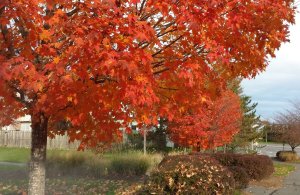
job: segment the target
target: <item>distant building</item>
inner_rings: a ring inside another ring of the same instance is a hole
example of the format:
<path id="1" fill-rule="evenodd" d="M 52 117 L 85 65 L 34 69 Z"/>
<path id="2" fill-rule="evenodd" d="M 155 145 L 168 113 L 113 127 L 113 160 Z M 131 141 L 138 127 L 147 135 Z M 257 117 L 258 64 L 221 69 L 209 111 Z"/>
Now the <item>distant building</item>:
<path id="1" fill-rule="evenodd" d="M 26 115 L 26 116 L 18 118 L 14 123 L 8 126 L 0 127 L 1 130 L 4 131 L 23 131 L 30 132 L 31 130 L 31 117 L 28 115 Z"/>
<path id="2" fill-rule="evenodd" d="M 18 118 L 19 119 L 15 120 L 14 124 L 12 124 L 8 126 L 0 127 L 0 131 L 16 131 L 31 132 L 31 117 L 28 115 L 26 115 L 26 116 Z M 137 127 L 137 123 L 138 122 L 134 121 L 130 123 L 129 126 L 132 130 L 132 133 L 135 134 L 139 134 L 140 129 Z M 120 128 L 123 134 L 123 143 L 127 143 L 129 141 L 128 139 L 128 135 L 126 131 L 125 132 L 126 128 L 122 127 L 124 128 Z M 174 147 L 174 143 L 167 137 L 166 136 L 167 142 L 167 144 L 166 142 L 167 147 Z M 153 126 L 146 131 L 155 131 L 155 129 Z"/>

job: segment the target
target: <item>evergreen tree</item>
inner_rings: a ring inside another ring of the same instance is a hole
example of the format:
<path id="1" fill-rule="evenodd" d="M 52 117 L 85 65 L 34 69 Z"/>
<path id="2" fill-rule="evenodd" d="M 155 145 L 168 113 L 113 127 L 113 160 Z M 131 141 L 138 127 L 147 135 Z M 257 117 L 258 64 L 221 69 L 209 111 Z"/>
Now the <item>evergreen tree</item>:
<path id="1" fill-rule="evenodd" d="M 168 122 L 166 118 L 159 118 L 158 120 L 158 124 L 154 126 L 149 128 L 147 131 L 147 148 L 153 149 L 156 151 L 163 151 L 161 152 L 167 151 L 167 124 Z M 143 135 L 137 131 L 136 131 L 134 127 L 131 128 L 133 128 L 133 132 L 132 133 L 128 135 L 128 139 L 129 143 L 133 148 L 138 149 L 142 149 L 143 147 Z"/>
<path id="2" fill-rule="evenodd" d="M 159 118 L 158 122 L 159 122 L 157 126 L 154 127 L 153 131 L 150 131 L 149 134 L 148 138 L 152 148 L 158 151 L 166 151 L 167 149 L 167 145 L 166 147 L 167 141 L 167 122 L 168 122 L 166 118 Z"/>
<path id="3" fill-rule="evenodd" d="M 240 84 L 242 80 L 236 80 L 230 84 L 229 87 L 236 93 L 240 96 L 241 102 L 241 107 L 243 112 L 243 116 L 242 118 L 240 132 L 236 135 L 235 135 L 233 140 L 231 144 L 228 145 L 229 149 L 233 151 L 237 148 L 240 147 L 244 148 L 248 146 L 249 146 L 250 142 L 256 139 L 261 136 L 261 135 L 260 131 L 263 126 L 263 124 L 262 124 L 259 116 L 257 116 L 256 111 L 257 103 L 253 103 L 250 96 L 244 95 L 243 92 L 242 88 Z"/>

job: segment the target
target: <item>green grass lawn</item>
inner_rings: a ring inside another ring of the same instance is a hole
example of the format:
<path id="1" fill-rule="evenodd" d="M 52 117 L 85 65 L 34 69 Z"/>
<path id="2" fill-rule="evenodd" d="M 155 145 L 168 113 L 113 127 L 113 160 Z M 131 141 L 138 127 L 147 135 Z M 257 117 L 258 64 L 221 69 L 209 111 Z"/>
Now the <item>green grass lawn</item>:
<path id="1" fill-rule="evenodd" d="M 94 194 L 109 195 L 120 194 L 125 191 L 137 185 L 141 185 L 143 182 L 142 177 L 134 179 L 125 177 L 123 178 L 98 178 L 78 176 L 74 177 L 70 176 L 62 176 L 58 177 L 47 177 L 46 182 L 46 194 L 68 195 L 79 194 L 87 195 Z M 0 195 L 27 194 L 28 184 L 27 170 L 28 166 L 8 165 L 0 164 Z"/>
<path id="2" fill-rule="evenodd" d="M 29 162 L 30 158 L 30 149 L 28 148 L 14 148 L 4 147 L 0 147 L 0 162 L 10 162 L 21 163 L 25 163 Z M 56 149 L 54 150 L 47 150 L 47 158 L 50 158 L 59 156 L 63 156 L 67 158 L 72 155 L 73 156 L 77 155 L 76 156 L 80 157 L 84 156 L 88 156 L 92 155 L 92 153 L 88 151 L 83 152 L 79 152 L 75 150 L 64 150 Z"/>
<path id="3" fill-rule="evenodd" d="M 0 162 L 10 162 L 23 163 L 27 163 L 29 161 L 30 157 L 30 149 L 26 148 L 14 148 L 0 147 Z"/>
<path id="4" fill-rule="evenodd" d="M 144 173 L 145 169 L 143 163 L 147 162 L 147 169 L 149 170 L 155 166 L 161 161 L 162 155 L 158 154 L 150 154 L 145 156 L 141 151 L 131 151 L 119 153 L 114 153 L 96 154 L 90 151 L 80 152 L 73 150 L 47 150 L 47 169 L 46 194 L 103 194 L 107 195 L 118 194 L 121 192 L 141 184 L 143 183 Z M 0 195 L 9 194 L 22 194 L 23 192 L 27 193 L 28 181 L 28 167 L 7 164 L 0 164 Z M 25 163 L 29 161 L 30 155 L 30 149 L 18 148 L 8 148 L 0 147 L 0 162 L 10 162 Z M 118 170 L 127 170 L 126 175 L 120 175 L 116 174 Z M 138 175 L 131 174 L 137 172 L 137 171 L 141 173 Z"/>
<path id="5" fill-rule="evenodd" d="M 133 170 L 144 161 L 150 162 L 150 169 L 158 164 L 162 157 L 160 154 L 152 154 L 145 156 L 140 152 L 136 151 L 132 151 L 120 153 L 108 153 L 100 155 L 97 155 L 90 151 L 80 152 L 73 150 L 48 150 L 47 153 L 48 164 L 50 167 L 50 171 L 60 173 L 52 175 L 47 173 L 46 190 L 46 194 L 103 194 L 107 195 L 118 194 L 123 191 L 134 188 L 142 184 L 142 175 L 129 179 L 128 175 L 116 177 L 113 171 L 120 169 L 124 170 L 131 169 L 133 164 L 134 164 Z M 23 192 L 27 192 L 28 181 L 27 172 L 28 167 L 24 166 L 8 165 L 0 164 L 0 194 L 22 194 Z M 30 155 L 30 149 L 20 148 L 8 148 L 0 147 L 0 162 L 14 162 L 25 163 L 29 161 Z M 282 163 L 274 163 L 275 172 L 274 172 L 273 176 L 285 176 L 296 169 L 293 165 Z M 242 190 L 236 190 L 234 195 L 238 195 L 242 194 Z M 74 170 L 76 170 L 81 174 L 77 174 L 72 175 Z M 132 162 L 138 161 L 136 165 Z M 99 171 L 99 175 L 94 174 Z M 72 174 L 69 175 L 68 169 Z M 62 173 L 66 171 L 66 175 Z M 107 170 L 109 175 L 106 174 Z"/>
<path id="6" fill-rule="evenodd" d="M 293 165 L 287 164 L 278 163 L 274 163 L 275 173 L 274 171 L 273 175 L 278 176 L 286 176 L 291 172 L 295 170 L 295 167 Z"/>
<path id="7" fill-rule="evenodd" d="M 266 142 L 263 140 L 259 140 L 258 143 L 262 145 L 265 144 L 282 144 L 280 145 L 284 144 L 282 142 L 278 142 L 270 141 Z M 287 144 L 286 145 L 287 147 Z"/>

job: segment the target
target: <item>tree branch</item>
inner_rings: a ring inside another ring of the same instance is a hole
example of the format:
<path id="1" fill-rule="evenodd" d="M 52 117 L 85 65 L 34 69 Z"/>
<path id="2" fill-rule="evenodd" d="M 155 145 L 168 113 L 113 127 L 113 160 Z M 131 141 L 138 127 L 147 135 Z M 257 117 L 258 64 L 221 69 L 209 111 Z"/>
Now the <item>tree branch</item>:
<path id="1" fill-rule="evenodd" d="M 138 15 L 140 16 L 141 15 L 147 0 L 143 0 L 141 4 L 141 5 Z"/>
<path id="2" fill-rule="evenodd" d="M 163 69 L 155 72 L 152 74 L 156 75 L 164 72 L 170 69 L 167 67 Z"/>
<path id="3" fill-rule="evenodd" d="M 160 89 L 169 90 L 175 91 L 180 90 L 178 88 L 174 88 L 166 87 L 159 87 Z"/>
<path id="4" fill-rule="evenodd" d="M 171 46 L 183 37 L 183 35 L 180 35 L 179 37 L 172 41 L 167 45 L 163 48 L 156 52 L 157 53 L 152 54 L 152 57 L 154 57 L 159 54 L 163 52 L 163 51 Z"/>

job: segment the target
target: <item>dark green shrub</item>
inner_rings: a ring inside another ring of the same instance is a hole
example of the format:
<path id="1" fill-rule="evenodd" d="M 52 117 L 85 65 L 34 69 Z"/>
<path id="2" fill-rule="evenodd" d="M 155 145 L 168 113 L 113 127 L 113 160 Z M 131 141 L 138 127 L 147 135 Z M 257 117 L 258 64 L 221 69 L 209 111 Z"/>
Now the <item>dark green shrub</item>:
<path id="1" fill-rule="evenodd" d="M 178 155 L 174 156 L 169 156 L 165 157 L 159 165 L 157 170 L 153 172 L 142 188 L 137 194 L 202 194 L 206 195 L 221 194 L 233 194 L 234 188 L 234 179 L 230 171 L 226 168 L 222 166 L 214 159 L 208 156 L 192 155 Z"/>
<path id="2" fill-rule="evenodd" d="M 298 160 L 298 156 L 296 152 L 294 151 L 278 151 L 276 154 L 276 156 L 279 160 L 284 161 L 293 161 Z"/>
<path id="3" fill-rule="evenodd" d="M 217 161 L 218 160 L 222 165 L 229 167 L 233 166 L 237 166 L 243 168 L 246 172 L 249 175 L 250 179 L 260 180 L 264 178 L 268 177 L 274 172 L 274 168 L 272 160 L 267 156 L 263 155 L 247 154 L 243 154 L 223 153 L 217 153 L 213 155 Z"/>
<path id="4" fill-rule="evenodd" d="M 125 158 L 116 158 L 111 160 L 111 162 L 109 170 L 110 173 L 119 175 L 128 176 L 137 176 L 144 175 L 150 166 L 150 163 L 146 160 L 148 159 L 140 158 L 132 159 L 123 157 Z"/>
<path id="5" fill-rule="evenodd" d="M 249 183 L 250 179 L 248 174 L 247 173 L 244 168 L 236 166 L 230 166 L 229 169 L 233 175 L 235 182 L 235 187 L 238 189 L 242 189 L 247 187 Z"/>
<path id="6" fill-rule="evenodd" d="M 136 133 L 132 132 L 134 133 L 128 134 L 128 139 L 129 143 L 132 147 L 133 148 L 138 150 L 142 150 L 143 148 L 143 139 L 144 139 L 142 135 L 140 133 Z"/>

